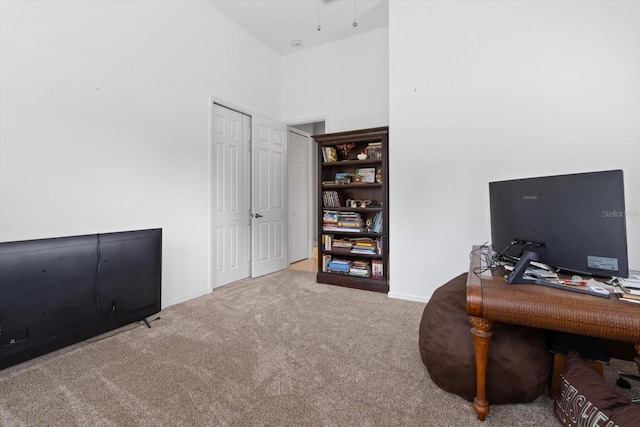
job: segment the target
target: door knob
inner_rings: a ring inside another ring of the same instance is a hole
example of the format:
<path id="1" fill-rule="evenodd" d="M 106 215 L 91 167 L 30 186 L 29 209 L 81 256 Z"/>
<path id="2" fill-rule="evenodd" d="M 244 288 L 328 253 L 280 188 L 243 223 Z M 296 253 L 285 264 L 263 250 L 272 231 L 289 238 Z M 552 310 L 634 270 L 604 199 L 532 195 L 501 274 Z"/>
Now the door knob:
<path id="1" fill-rule="evenodd" d="M 261 218 L 264 216 L 262 215 L 261 215 L 257 213 L 253 215 L 255 216 L 253 217 L 257 218 Z"/>

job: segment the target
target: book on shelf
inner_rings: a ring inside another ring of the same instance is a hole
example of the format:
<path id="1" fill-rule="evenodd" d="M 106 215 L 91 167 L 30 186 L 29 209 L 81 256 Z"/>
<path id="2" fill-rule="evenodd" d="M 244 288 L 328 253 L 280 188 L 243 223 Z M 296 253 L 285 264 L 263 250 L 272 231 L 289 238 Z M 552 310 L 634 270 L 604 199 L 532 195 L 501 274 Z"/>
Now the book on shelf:
<path id="1" fill-rule="evenodd" d="M 339 193 L 336 191 L 323 191 L 322 194 L 323 202 L 323 206 L 326 207 L 341 207 L 341 199 Z"/>
<path id="2" fill-rule="evenodd" d="M 339 227 L 323 227 L 323 231 L 328 232 L 333 232 L 354 233 L 358 233 L 362 232 L 362 229 L 357 228 Z"/>
<path id="3" fill-rule="evenodd" d="M 374 259 L 372 260 L 371 261 L 371 272 L 373 277 L 376 278 L 384 278 L 384 267 L 383 260 L 379 259 Z"/>
<path id="4" fill-rule="evenodd" d="M 373 246 L 375 242 L 372 238 L 368 237 L 359 237 L 355 238 L 352 238 L 351 241 L 355 244 L 357 244 L 365 246 Z"/>
<path id="5" fill-rule="evenodd" d="M 352 261 L 338 258 L 333 258 L 329 263 L 327 267 L 327 271 L 333 273 L 349 274 L 352 265 Z"/>
<path id="6" fill-rule="evenodd" d="M 360 214 L 355 212 L 341 212 L 325 210 L 323 213 L 323 231 L 359 232 L 363 231 L 364 223 Z"/>
<path id="7" fill-rule="evenodd" d="M 375 250 L 366 250 L 354 248 L 349 252 L 353 254 L 366 255 L 374 255 L 376 254 Z"/>
<path id="8" fill-rule="evenodd" d="M 349 274 L 353 276 L 364 277 L 370 277 L 371 273 L 371 269 L 368 261 L 354 260 L 349 270 Z"/>
<path id="9" fill-rule="evenodd" d="M 380 142 L 376 142 L 372 143 L 369 143 L 367 147 L 365 148 L 365 152 L 367 155 L 369 159 L 382 159 L 382 143 Z"/>
<path id="10" fill-rule="evenodd" d="M 335 162 L 338 160 L 337 151 L 335 147 L 328 146 L 326 147 L 322 147 L 322 151 L 323 157 L 324 162 Z"/>
<path id="11" fill-rule="evenodd" d="M 332 256 L 324 254 L 322 260 L 323 258 L 322 270 L 323 272 L 327 272 L 328 271 L 328 267 L 331 261 L 331 257 Z"/>
<path id="12" fill-rule="evenodd" d="M 335 240 L 332 245 L 332 250 L 338 250 L 342 249 L 348 251 L 353 247 L 353 243 L 348 239 L 335 239 Z"/>
<path id="13" fill-rule="evenodd" d="M 343 269 L 348 270 L 352 264 L 354 262 L 352 261 L 347 259 L 335 258 L 333 258 L 329 265 L 333 268 L 338 269 Z"/>
<path id="14" fill-rule="evenodd" d="M 362 222 L 357 220 L 353 220 L 341 219 L 339 217 L 338 226 L 338 227 L 356 229 L 361 229 L 362 227 Z"/>
<path id="15" fill-rule="evenodd" d="M 370 277 L 371 273 L 369 269 L 368 268 L 362 269 L 364 268 L 358 268 L 352 267 L 350 270 L 349 274 L 352 276 L 363 277 Z"/>
<path id="16" fill-rule="evenodd" d="M 335 211 L 324 210 L 323 213 L 323 217 L 322 221 L 323 227 L 326 231 L 331 228 L 337 228 L 338 222 L 338 213 L 339 212 Z"/>
<path id="17" fill-rule="evenodd" d="M 375 214 L 372 224 L 371 229 L 372 232 L 377 233 L 381 233 L 382 231 L 383 224 L 382 211 L 380 211 Z"/>
<path id="18" fill-rule="evenodd" d="M 322 249 L 325 251 L 331 251 L 332 247 L 333 235 L 329 234 L 322 234 Z"/>
<path id="19" fill-rule="evenodd" d="M 353 243 L 353 246 L 350 253 L 362 254 L 375 255 L 377 250 L 376 243 L 373 239 L 369 238 L 359 238 L 355 239 L 352 239 Z"/>

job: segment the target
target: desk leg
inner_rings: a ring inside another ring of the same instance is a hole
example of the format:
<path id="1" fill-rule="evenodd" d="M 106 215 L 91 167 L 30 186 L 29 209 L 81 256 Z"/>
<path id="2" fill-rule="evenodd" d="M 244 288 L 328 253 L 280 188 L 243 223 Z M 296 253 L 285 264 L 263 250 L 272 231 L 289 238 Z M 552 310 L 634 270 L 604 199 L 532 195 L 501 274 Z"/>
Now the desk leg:
<path id="1" fill-rule="evenodd" d="M 639 356 L 634 358 L 636 359 L 634 359 L 636 363 L 639 375 L 640 375 L 640 343 L 636 343 L 634 347 L 635 347 L 636 352 L 638 355 Z"/>
<path id="2" fill-rule="evenodd" d="M 491 332 L 492 322 L 488 320 L 478 317 L 470 316 L 470 321 L 473 326 L 471 330 L 473 336 L 476 366 L 477 396 L 474 398 L 473 407 L 477 414 L 477 418 L 483 422 L 490 411 L 489 403 L 486 398 L 486 374 L 489 344 L 492 334 Z"/>

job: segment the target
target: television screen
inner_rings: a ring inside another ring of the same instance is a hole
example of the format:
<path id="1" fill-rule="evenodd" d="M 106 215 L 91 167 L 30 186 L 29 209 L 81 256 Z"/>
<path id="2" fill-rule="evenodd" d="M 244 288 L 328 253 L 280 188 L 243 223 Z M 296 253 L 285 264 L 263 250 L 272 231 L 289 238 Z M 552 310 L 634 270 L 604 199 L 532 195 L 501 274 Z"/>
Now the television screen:
<path id="1" fill-rule="evenodd" d="M 507 257 L 522 258 L 525 254 L 527 259 L 536 260 L 564 271 L 600 277 L 619 276 L 626 277 L 628 273 L 627 246 L 623 171 L 619 170 L 603 171 L 531 178 L 493 182 L 489 183 L 492 250 Z"/>
<path id="2" fill-rule="evenodd" d="M 143 320 L 161 310 L 162 229 L 142 230 L 0 243 L 0 369 L 130 323 Z"/>

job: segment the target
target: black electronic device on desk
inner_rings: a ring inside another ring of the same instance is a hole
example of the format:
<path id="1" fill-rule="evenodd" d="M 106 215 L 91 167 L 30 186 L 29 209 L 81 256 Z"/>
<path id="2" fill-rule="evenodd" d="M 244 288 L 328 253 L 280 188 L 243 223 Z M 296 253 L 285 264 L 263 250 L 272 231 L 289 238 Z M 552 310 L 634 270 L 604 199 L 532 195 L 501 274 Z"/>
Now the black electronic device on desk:
<path id="1" fill-rule="evenodd" d="M 542 278 L 529 276 L 526 272 L 533 261 L 556 267 L 561 271 L 597 277 L 628 276 L 628 265 L 623 172 L 619 170 L 604 171 L 489 182 L 492 248 L 499 256 L 519 259 L 505 283 L 514 284 L 536 284 L 609 298 L 609 292 L 599 287 L 568 286 Z"/>

